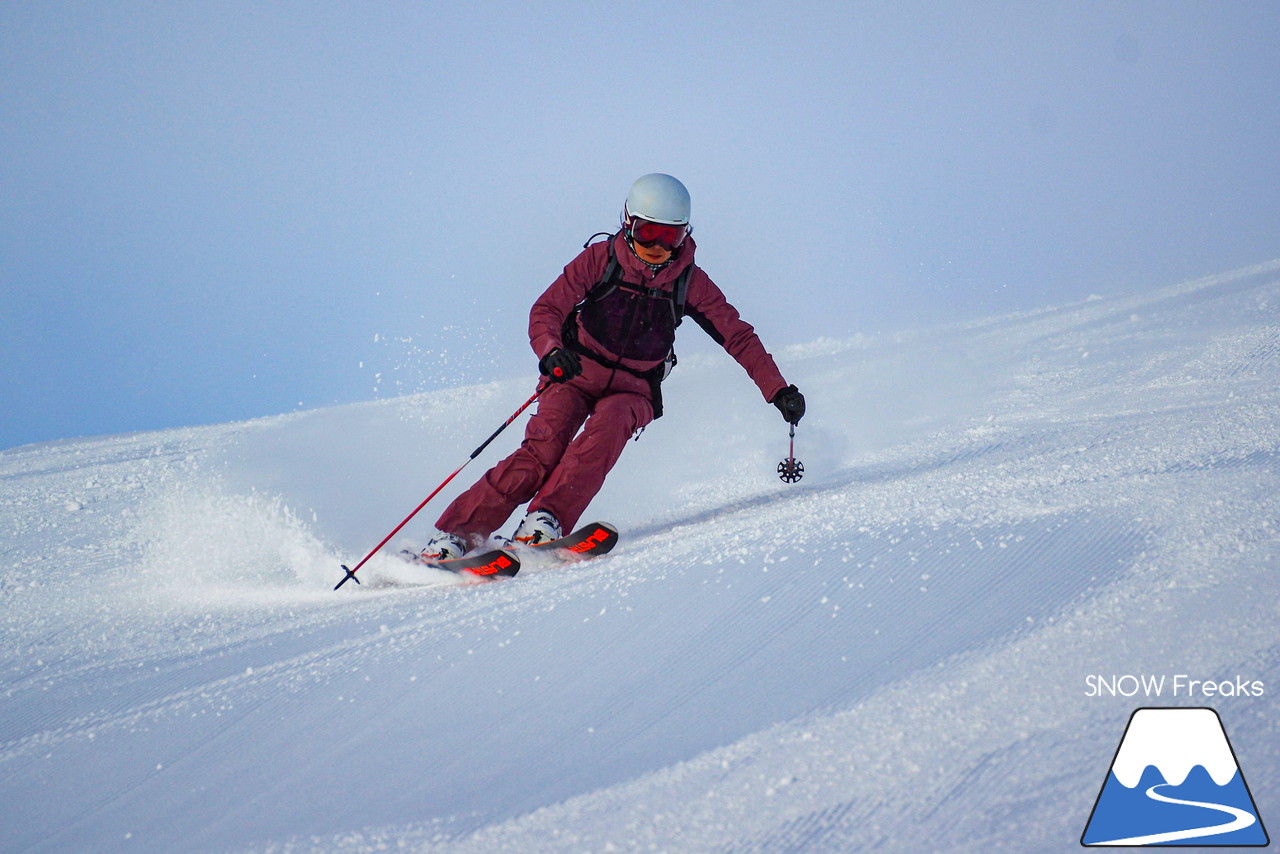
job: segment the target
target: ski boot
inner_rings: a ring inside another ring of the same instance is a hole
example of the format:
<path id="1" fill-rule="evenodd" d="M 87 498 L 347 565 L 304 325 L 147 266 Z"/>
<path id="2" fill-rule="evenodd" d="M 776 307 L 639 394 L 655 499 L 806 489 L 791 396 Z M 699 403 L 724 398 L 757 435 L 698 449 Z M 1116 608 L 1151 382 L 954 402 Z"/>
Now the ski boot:
<path id="1" fill-rule="evenodd" d="M 446 532 L 439 532 L 429 540 L 417 558 L 422 562 L 432 563 L 464 557 L 468 549 L 466 541 L 462 538 Z"/>
<path id="2" fill-rule="evenodd" d="M 545 511 L 534 511 L 527 514 L 521 522 L 512 538 L 513 544 L 532 546 L 558 539 L 562 536 L 561 525 L 554 515 Z"/>

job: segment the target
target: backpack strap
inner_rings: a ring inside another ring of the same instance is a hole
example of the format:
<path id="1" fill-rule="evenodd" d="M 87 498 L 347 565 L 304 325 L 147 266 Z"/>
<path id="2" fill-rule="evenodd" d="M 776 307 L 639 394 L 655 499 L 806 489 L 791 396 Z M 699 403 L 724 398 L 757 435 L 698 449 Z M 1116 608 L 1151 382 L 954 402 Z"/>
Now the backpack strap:
<path id="1" fill-rule="evenodd" d="M 613 291 L 622 281 L 620 266 L 615 253 L 612 237 L 603 231 L 589 238 L 584 245 L 584 249 L 591 246 L 596 237 L 603 235 L 610 237 L 607 246 L 608 260 L 604 274 L 587 292 L 583 300 L 573 307 L 562 323 L 561 336 L 565 346 L 583 355 L 591 355 L 578 343 L 576 329 L 576 318 L 587 303 L 599 301 Z"/>
<path id="2" fill-rule="evenodd" d="M 676 326 L 679 326 L 685 313 L 685 307 L 689 282 L 693 269 L 693 264 L 689 264 L 681 273 L 674 284 L 671 297 Z"/>
<path id="3" fill-rule="evenodd" d="M 607 243 L 608 260 L 605 271 L 601 279 L 587 291 L 585 301 L 594 302 L 604 298 L 622 282 L 622 275 L 620 271 L 620 265 L 616 256 L 613 240 L 611 239 Z"/>

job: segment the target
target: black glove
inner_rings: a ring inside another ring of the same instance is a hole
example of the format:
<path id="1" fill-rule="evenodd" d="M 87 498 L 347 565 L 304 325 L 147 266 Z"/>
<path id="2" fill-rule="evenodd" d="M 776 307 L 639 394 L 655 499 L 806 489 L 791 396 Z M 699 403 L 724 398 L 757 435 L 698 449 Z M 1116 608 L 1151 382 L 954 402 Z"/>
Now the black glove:
<path id="1" fill-rule="evenodd" d="M 770 402 L 778 408 L 787 422 L 791 424 L 797 424 L 805 413 L 805 398 L 794 385 L 790 385 L 776 393 Z"/>
<path id="2" fill-rule="evenodd" d="M 580 358 L 575 352 L 562 348 L 555 348 L 543 357 L 539 362 L 539 371 L 553 383 L 564 383 L 576 377 L 582 373 L 582 368 Z"/>

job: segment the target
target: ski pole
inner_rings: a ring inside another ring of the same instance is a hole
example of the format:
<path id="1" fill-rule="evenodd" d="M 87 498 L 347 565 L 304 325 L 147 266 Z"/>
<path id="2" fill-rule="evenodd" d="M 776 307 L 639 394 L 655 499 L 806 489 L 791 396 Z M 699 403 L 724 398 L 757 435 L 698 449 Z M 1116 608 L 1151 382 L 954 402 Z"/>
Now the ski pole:
<path id="1" fill-rule="evenodd" d="M 788 458 L 778 463 L 777 471 L 781 480 L 787 483 L 794 483 L 803 478 L 804 466 L 800 461 L 795 459 L 795 423 L 790 424 L 790 449 Z"/>
<path id="2" fill-rule="evenodd" d="M 401 522 L 358 563 L 352 568 L 340 565 L 345 574 L 333 589 L 337 590 L 349 580 L 354 579 L 358 585 L 360 580 L 354 574 L 371 558 L 379 551 L 406 525 L 473 460 L 482 453 L 489 444 L 525 411 L 547 388 L 548 383 L 542 381 L 532 396 L 527 400 L 500 426 L 457 468 Z"/>

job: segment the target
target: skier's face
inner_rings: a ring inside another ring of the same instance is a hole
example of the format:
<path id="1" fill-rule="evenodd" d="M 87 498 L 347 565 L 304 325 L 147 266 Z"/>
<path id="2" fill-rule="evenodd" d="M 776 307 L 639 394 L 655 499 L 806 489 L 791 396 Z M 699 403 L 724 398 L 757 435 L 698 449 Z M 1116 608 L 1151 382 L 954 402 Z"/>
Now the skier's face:
<path id="1" fill-rule="evenodd" d="M 678 247 L 682 245 L 689 232 L 688 224 L 661 223 L 634 217 L 627 211 L 624 225 L 634 250 L 640 259 L 651 265 L 662 265 L 668 262 Z"/>
<path id="2" fill-rule="evenodd" d="M 642 260 L 649 264 L 658 265 L 666 263 L 672 257 L 672 250 L 668 249 L 657 244 L 647 247 L 635 242 L 633 245 L 636 253 Z"/>

